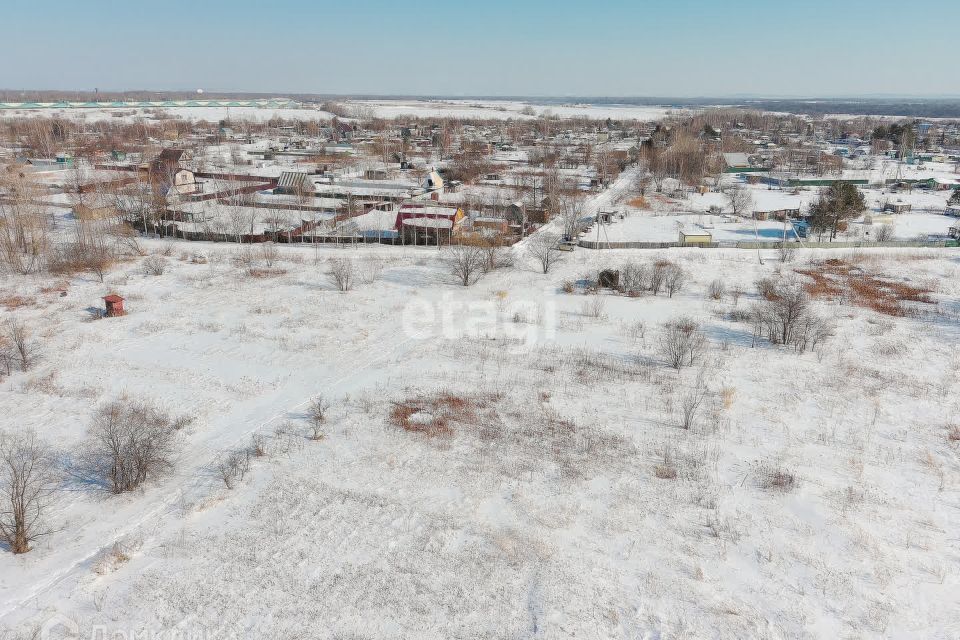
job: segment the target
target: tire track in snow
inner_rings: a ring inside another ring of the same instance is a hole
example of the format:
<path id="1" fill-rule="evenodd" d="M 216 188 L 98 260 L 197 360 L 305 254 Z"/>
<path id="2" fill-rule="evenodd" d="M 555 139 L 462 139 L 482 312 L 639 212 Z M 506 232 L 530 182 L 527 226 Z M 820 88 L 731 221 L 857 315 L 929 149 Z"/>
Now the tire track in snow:
<path id="1" fill-rule="evenodd" d="M 72 577 L 76 576 L 89 561 L 106 552 L 123 539 L 142 528 L 151 520 L 164 514 L 191 492 L 199 493 L 204 483 L 208 481 L 206 470 L 215 463 L 217 458 L 257 431 L 309 403 L 312 395 L 275 413 L 266 419 L 245 430 L 213 453 L 212 457 L 198 456 L 188 475 L 192 479 L 187 486 L 172 492 L 170 496 L 144 513 L 141 517 L 126 525 L 90 551 L 70 562 L 67 566 L 0 605 L 0 622 L 18 611 L 29 601 L 47 594 Z M 335 389 L 376 365 L 407 352 L 419 342 L 411 338 L 406 338 L 384 353 L 381 349 L 381 342 L 375 340 L 368 352 L 369 357 L 357 366 L 351 366 L 349 372 L 336 378 L 317 382 L 317 386 L 326 389 Z M 336 371 L 342 371 L 343 367 L 354 364 L 349 357 L 336 362 Z M 164 529 L 158 524 L 144 541 L 156 539 Z M 210 454 L 212 449 L 209 445 L 203 448 L 203 454 Z"/>

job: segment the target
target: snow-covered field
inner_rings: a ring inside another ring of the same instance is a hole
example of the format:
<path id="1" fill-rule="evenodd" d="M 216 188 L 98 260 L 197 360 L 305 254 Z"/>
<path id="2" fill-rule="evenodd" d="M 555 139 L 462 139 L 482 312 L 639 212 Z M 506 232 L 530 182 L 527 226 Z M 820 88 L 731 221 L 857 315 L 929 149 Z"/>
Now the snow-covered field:
<path id="1" fill-rule="evenodd" d="M 161 113 L 167 116 L 186 120 L 215 122 L 232 119 L 242 119 L 263 122 L 276 118 L 291 120 L 330 120 L 334 115 L 318 109 L 300 108 L 266 108 L 249 107 L 168 107 L 99 109 L 95 108 L 43 109 L 24 109 L 0 110 L 0 118 L 50 117 L 59 117 L 91 122 L 107 121 L 124 122 L 131 122 L 139 118 L 153 119 L 156 113 Z"/>
<path id="2" fill-rule="evenodd" d="M 598 120 L 621 119 L 657 120 L 674 113 L 690 113 L 689 110 L 652 106 L 627 105 L 556 104 L 495 100 L 437 100 L 383 99 L 379 100 L 349 100 L 344 103 L 359 117 L 373 116 L 387 118 L 409 116 L 472 119 L 528 119 L 550 114 L 560 117 L 585 117 Z M 334 114 L 318 109 L 302 108 L 218 107 L 159 107 L 147 109 L 121 108 L 109 109 L 89 108 L 1 110 L 0 118 L 45 117 L 61 117 L 92 122 L 107 120 L 129 122 L 137 118 L 152 118 L 154 113 L 161 112 L 168 116 L 188 120 L 216 122 L 230 118 L 266 121 L 275 117 L 290 120 L 330 120 Z M 528 107 L 533 110 L 533 114 L 521 112 Z"/>
<path id="3" fill-rule="evenodd" d="M 437 249 L 281 247 L 267 277 L 250 277 L 249 265 L 266 259 L 225 245 L 153 243 L 149 248 L 170 252 L 166 274 L 144 276 L 137 258 L 108 273 L 105 283 L 81 276 L 66 281 L 67 296 L 42 292 L 49 280 L 3 277 L 0 298 L 33 301 L 2 313 L 26 322 L 43 348 L 36 368 L 9 376 L 0 387 L 4 429 L 34 429 L 68 454 L 78 451 L 98 405 L 123 393 L 196 418 L 179 436 L 175 471 L 133 493 L 114 497 L 97 485 L 74 479 L 49 517 L 56 530 L 23 556 L 0 553 L 0 623 L 15 639 L 50 629 L 118 637 L 297 638 L 956 638 L 960 632 L 960 542 L 960 463 L 947 430 L 957 412 L 958 265 L 951 250 L 809 251 L 782 265 L 775 254 L 728 250 L 576 251 L 544 276 L 517 247 L 515 266 L 494 271 L 468 289 L 454 283 Z M 836 324 L 834 338 L 807 354 L 752 341 L 752 327 L 729 316 L 757 301 L 753 281 L 826 257 L 843 257 L 866 271 L 931 286 L 938 304 L 915 316 L 894 318 L 834 302 L 817 302 L 817 310 Z M 607 266 L 672 259 L 690 274 L 686 286 L 672 297 L 564 293 L 560 285 Z M 696 366 L 678 372 L 665 365 L 657 347 L 663 321 L 683 314 L 702 321 L 710 346 Z M 449 432 L 435 437 L 401 429 L 390 417 L 396 403 L 418 397 L 425 408 L 440 390 L 464 399 L 467 408 L 449 421 Z M 224 453 L 247 446 L 255 432 L 267 435 L 269 453 L 230 491 L 214 470 Z M 325 440 L 307 440 L 304 410 L 309 398 L 322 393 L 333 402 Z M 362 275 L 354 291 L 339 293 L 327 275 L 330 260 L 346 256 Z M 127 317 L 92 321 L 88 310 L 110 291 L 126 297 Z M 681 405 L 700 380 L 709 392 L 691 429 L 680 428 Z M 748 292 L 738 302 L 708 299 L 705 288 L 717 277 Z M 763 482 L 773 468 L 795 475 L 793 490 L 775 491 Z M 677 477 L 656 477 L 667 459 Z"/>
<path id="4" fill-rule="evenodd" d="M 345 103 L 359 114 L 368 114 L 386 118 L 407 116 L 422 117 L 440 117 L 470 119 L 526 119 L 540 117 L 546 113 L 561 117 L 583 117 L 600 120 L 609 118 L 617 120 L 629 119 L 658 120 L 671 113 L 689 113 L 689 111 L 662 107 L 633 105 L 545 104 L 534 102 L 491 100 L 397 100 L 352 100 Z"/>
<path id="5" fill-rule="evenodd" d="M 704 213 L 668 215 L 653 215 L 648 212 L 627 209 L 624 219 L 614 218 L 613 224 L 595 227 L 584 238 L 588 240 L 603 242 L 678 242 L 680 230 L 688 234 L 697 233 L 710 233 L 716 242 L 762 242 L 781 241 L 785 235 L 788 242 L 796 239 L 789 224 L 771 219 L 760 221 L 728 215 L 712 215 Z M 950 227 L 958 225 L 956 218 L 931 213 L 905 213 L 897 214 L 873 215 L 871 224 L 865 224 L 862 219 L 851 223 L 849 233 L 840 236 L 841 240 L 869 239 L 870 232 L 882 225 L 890 225 L 893 229 L 893 238 L 897 240 L 927 240 L 931 238 L 946 238 Z"/>

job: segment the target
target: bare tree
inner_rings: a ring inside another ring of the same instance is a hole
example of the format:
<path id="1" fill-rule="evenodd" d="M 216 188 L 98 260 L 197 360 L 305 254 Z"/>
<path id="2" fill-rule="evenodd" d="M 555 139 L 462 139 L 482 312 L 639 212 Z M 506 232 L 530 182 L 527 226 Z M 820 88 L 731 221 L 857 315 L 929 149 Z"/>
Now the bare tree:
<path id="1" fill-rule="evenodd" d="M 768 331 L 771 341 L 778 344 L 789 344 L 793 338 L 796 328 L 804 316 L 809 312 L 810 300 L 808 295 L 800 282 L 794 279 L 784 279 L 773 284 L 773 290 L 766 295 L 761 314 L 764 323 Z"/>
<path id="2" fill-rule="evenodd" d="M 559 240 L 556 235 L 547 233 L 542 231 L 530 237 L 527 241 L 527 252 L 540 266 L 544 274 L 549 273 L 551 267 L 562 259 L 562 254 L 558 248 Z"/>
<path id="3" fill-rule="evenodd" d="M 217 471 L 227 489 L 233 489 L 237 481 L 242 481 L 250 468 L 250 458 L 251 452 L 248 450 L 238 450 L 230 452 L 217 463 Z"/>
<path id="4" fill-rule="evenodd" d="M 267 242 L 260 245 L 260 257 L 263 262 L 268 268 L 273 266 L 274 262 L 278 261 L 279 255 L 279 251 L 275 244 L 271 242 Z"/>
<path id="5" fill-rule="evenodd" d="M 124 398 L 107 403 L 96 412 L 90 434 L 90 454 L 94 472 L 109 484 L 112 491 L 117 494 L 134 490 L 144 483 L 171 468 L 174 451 L 174 430 L 167 414 L 149 403 Z"/>
<path id="6" fill-rule="evenodd" d="M 649 275 L 648 284 L 650 290 L 653 295 L 657 295 L 664 285 L 666 280 L 669 268 L 674 265 L 670 262 L 665 260 L 659 260 L 654 263 Z"/>
<path id="7" fill-rule="evenodd" d="M 576 239 L 579 235 L 581 223 L 584 216 L 584 199 L 582 194 L 559 196 L 558 211 L 563 227 L 563 234 L 570 239 Z"/>
<path id="8" fill-rule="evenodd" d="M 751 309 L 751 319 L 753 323 L 755 340 L 766 335 L 770 342 L 775 344 L 792 345 L 800 354 L 808 349 L 816 349 L 817 345 L 832 336 L 834 328 L 830 322 L 814 313 L 809 296 L 801 282 L 791 278 L 779 280 L 766 279 L 757 282 L 762 288 L 763 300 Z"/>
<path id="9" fill-rule="evenodd" d="M 330 404 L 322 395 L 315 398 L 310 402 L 307 413 L 309 422 L 311 429 L 311 439 L 316 440 L 321 440 L 324 436 L 323 430 L 327 419 L 327 413 L 330 408 Z"/>
<path id="10" fill-rule="evenodd" d="M 683 429 L 689 429 L 693 426 L 701 406 L 707 395 L 708 390 L 701 371 L 693 385 L 682 392 L 680 398 L 681 416 L 682 420 L 681 425 Z"/>
<path id="11" fill-rule="evenodd" d="M 267 453 L 267 439 L 266 435 L 260 432 L 252 433 L 249 449 L 251 455 L 255 457 L 264 457 Z"/>
<path id="12" fill-rule="evenodd" d="M 12 171 L 0 175 L 0 193 L 4 194 L 0 201 L 0 258 L 4 267 L 11 272 L 24 275 L 39 272 L 45 267 L 49 245 L 49 219 L 45 214 L 42 203 L 42 194 L 30 175 Z"/>
<path id="13" fill-rule="evenodd" d="M 8 334 L 10 343 L 14 351 L 14 357 L 20 361 L 20 366 L 22 371 L 28 371 L 32 366 L 35 359 L 35 343 L 32 339 L 28 330 L 23 323 L 17 320 L 11 320 L 8 324 Z"/>
<path id="14" fill-rule="evenodd" d="M 649 288 L 649 283 L 650 275 L 648 265 L 630 261 L 623 265 L 620 271 L 620 286 L 622 291 L 627 294 L 635 294 L 643 291 Z"/>
<path id="15" fill-rule="evenodd" d="M 466 287 L 472 285 L 482 277 L 486 260 L 483 248 L 478 246 L 454 245 L 443 248 L 444 254 L 443 259 L 460 284 Z"/>
<path id="16" fill-rule="evenodd" d="M 742 285 L 736 284 L 729 290 L 729 295 L 734 306 L 737 306 L 740 299 L 744 293 L 744 289 Z"/>
<path id="17" fill-rule="evenodd" d="M 509 266 L 512 261 L 510 256 L 505 247 L 505 239 L 499 234 L 488 238 L 485 238 L 482 247 L 485 257 L 485 262 L 484 271 L 490 272 L 504 266 Z"/>
<path id="18" fill-rule="evenodd" d="M 47 445 L 37 438 L 33 431 L 14 435 L 0 432 L 0 539 L 8 545 L 15 555 L 30 551 L 31 543 L 50 532 L 44 517 L 47 509 L 59 484 L 59 475 L 54 455 Z"/>
<path id="19" fill-rule="evenodd" d="M 350 291 L 353 287 L 356 273 L 356 270 L 352 260 L 348 258 L 337 258 L 330 261 L 329 275 L 339 291 L 344 292 Z"/>
<path id="20" fill-rule="evenodd" d="M 734 185 L 726 194 L 732 213 L 738 216 L 744 216 L 748 214 L 749 210 L 753 205 L 753 199 L 750 189 L 743 185 Z"/>
<path id="21" fill-rule="evenodd" d="M 686 281 L 686 273 L 684 269 L 678 265 L 672 264 L 667 267 L 664 281 L 669 297 L 671 297 L 682 288 Z"/>
<path id="22" fill-rule="evenodd" d="M 678 370 L 685 366 L 692 366 L 703 351 L 706 344 L 706 338 L 699 324 L 690 318 L 680 317 L 668 322 L 663 326 L 659 344 L 660 352 L 670 366 Z"/>

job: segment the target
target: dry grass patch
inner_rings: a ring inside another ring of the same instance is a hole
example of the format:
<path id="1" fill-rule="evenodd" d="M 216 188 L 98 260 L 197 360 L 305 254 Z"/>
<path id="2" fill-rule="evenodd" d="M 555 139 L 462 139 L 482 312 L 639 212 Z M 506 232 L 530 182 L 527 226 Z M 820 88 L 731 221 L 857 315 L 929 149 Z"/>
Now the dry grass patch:
<path id="1" fill-rule="evenodd" d="M 761 488 L 771 491 L 786 493 L 791 491 L 796 488 L 798 481 L 796 475 L 783 467 L 775 466 L 761 466 L 758 470 L 758 483 Z"/>
<path id="2" fill-rule="evenodd" d="M 948 432 L 947 437 L 950 442 L 956 443 L 960 442 L 960 426 L 956 425 L 952 425 L 948 427 Z"/>
<path id="3" fill-rule="evenodd" d="M 904 303 L 936 304 L 931 296 L 932 290 L 925 287 L 911 285 L 903 282 L 895 282 L 880 276 L 867 273 L 859 267 L 841 259 L 834 258 L 817 263 L 807 269 L 797 269 L 796 272 L 811 279 L 804 285 L 808 294 L 815 298 L 828 299 L 842 299 L 861 307 L 868 308 L 885 315 L 894 316 L 905 316 L 910 309 Z"/>
<path id="4" fill-rule="evenodd" d="M 677 471 L 675 467 L 665 464 L 659 464 L 654 467 L 654 473 L 657 478 L 662 479 L 677 479 Z"/>
<path id="5" fill-rule="evenodd" d="M 264 278 L 277 277 L 288 273 L 287 269 L 280 268 L 252 267 L 246 270 L 246 274 L 251 277 L 260 279 Z"/>
<path id="6" fill-rule="evenodd" d="M 447 391 L 441 391 L 431 395 L 417 396 L 393 403 L 389 415 L 390 423 L 408 432 L 419 433 L 432 437 L 448 437 L 454 434 L 453 424 L 477 425 L 480 411 L 489 407 L 498 399 L 498 394 L 490 394 L 475 396 L 463 396 Z"/>
<path id="7" fill-rule="evenodd" d="M 32 299 L 17 295 L 10 295 L 8 296 L 0 297 L 0 305 L 9 310 L 12 310 L 35 305 L 35 301 Z"/>

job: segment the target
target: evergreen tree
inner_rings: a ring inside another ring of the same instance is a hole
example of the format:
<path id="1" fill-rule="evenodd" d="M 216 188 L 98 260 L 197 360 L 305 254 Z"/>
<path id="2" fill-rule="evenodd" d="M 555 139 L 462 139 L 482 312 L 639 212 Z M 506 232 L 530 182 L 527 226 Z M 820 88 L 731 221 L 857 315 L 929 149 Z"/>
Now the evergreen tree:
<path id="1" fill-rule="evenodd" d="M 855 185 L 843 182 L 834 182 L 831 186 L 821 193 L 817 201 L 811 204 L 810 211 L 810 224 L 813 230 L 821 236 L 829 230 L 831 241 L 835 238 L 841 222 L 857 217 L 866 209 L 866 203 L 863 195 Z"/>
<path id="2" fill-rule="evenodd" d="M 960 185 L 954 189 L 954 190 L 949 200 L 949 205 L 960 205 Z"/>

